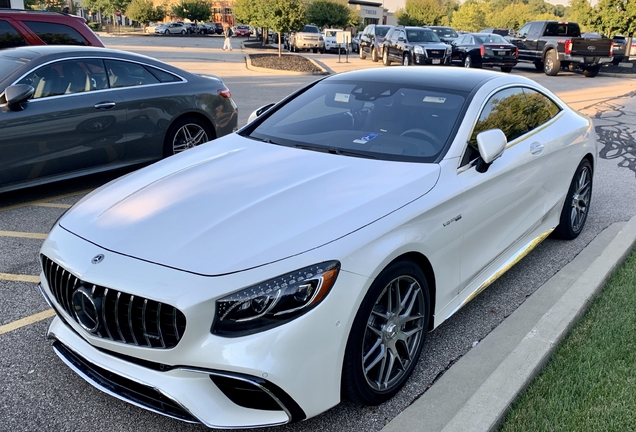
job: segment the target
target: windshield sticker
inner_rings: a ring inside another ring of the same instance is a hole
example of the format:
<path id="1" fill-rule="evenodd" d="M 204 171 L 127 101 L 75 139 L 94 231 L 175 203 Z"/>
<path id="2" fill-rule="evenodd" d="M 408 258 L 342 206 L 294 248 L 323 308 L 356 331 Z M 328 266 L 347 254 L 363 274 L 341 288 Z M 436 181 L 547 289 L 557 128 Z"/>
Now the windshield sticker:
<path id="1" fill-rule="evenodd" d="M 446 98 L 442 97 L 440 97 L 426 96 L 423 100 L 423 102 L 436 103 L 441 104 L 445 103 Z"/>
<path id="2" fill-rule="evenodd" d="M 346 93 L 345 94 L 341 93 L 336 93 L 334 99 L 335 102 L 340 102 L 347 103 L 349 102 L 350 94 Z"/>
<path id="3" fill-rule="evenodd" d="M 377 133 L 370 133 L 358 139 L 353 140 L 354 143 L 361 144 L 365 144 L 379 136 L 383 134 Z"/>

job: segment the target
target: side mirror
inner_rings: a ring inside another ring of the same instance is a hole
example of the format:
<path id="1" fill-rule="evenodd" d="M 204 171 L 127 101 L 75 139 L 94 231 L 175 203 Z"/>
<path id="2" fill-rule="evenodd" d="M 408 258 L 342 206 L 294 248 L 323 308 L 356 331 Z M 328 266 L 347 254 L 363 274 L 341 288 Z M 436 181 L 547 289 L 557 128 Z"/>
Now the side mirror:
<path id="1" fill-rule="evenodd" d="M 507 144 L 507 140 L 505 135 L 501 129 L 492 129 L 490 130 L 484 131 L 478 134 L 476 138 L 480 155 L 476 168 L 478 172 L 486 172 L 490 164 L 499 157 L 501 156 Z"/>
<path id="2" fill-rule="evenodd" d="M 30 99 L 33 95 L 35 91 L 33 87 L 27 84 L 17 84 L 6 88 L 2 99 L 5 99 L 1 102 L 5 102 L 11 110 L 19 111 L 22 110 L 21 104 L 25 102 Z"/>
<path id="3" fill-rule="evenodd" d="M 398 39 L 399 42 L 404 42 L 405 40 L 405 38 L 401 37 L 399 38 Z"/>
<path id="4" fill-rule="evenodd" d="M 270 103 L 270 104 L 265 105 L 257 109 L 251 113 L 248 119 L 248 124 L 250 123 L 270 108 L 275 105 L 274 103 Z"/>

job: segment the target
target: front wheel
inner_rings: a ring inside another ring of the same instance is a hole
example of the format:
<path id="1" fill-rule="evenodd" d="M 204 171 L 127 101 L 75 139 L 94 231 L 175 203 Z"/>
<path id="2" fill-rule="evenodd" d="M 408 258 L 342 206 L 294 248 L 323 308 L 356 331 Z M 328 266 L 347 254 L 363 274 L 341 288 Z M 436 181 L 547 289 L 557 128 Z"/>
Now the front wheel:
<path id="1" fill-rule="evenodd" d="M 546 54 L 544 64 L 544 73 L 549 76 L 556 76 L 560 69 L 560 61 L 557 54 L 555 50 L 551 49 Z"/>
<path id="2" fill-rule="evenodd" d="M 411 65 L 410 56 L 408 53 L 405 53 L 403 59 L 403 65 L 405 66 L 409 66 Z"/>
<path id="3" fill-rule="evenodd" d="M 593 181 L 593 173 L 591 164 L 588 159 L 584 159 L 580 163 L 571 182 L 561 214 L 559 224 L 552 234 L 556 237 L 567 240 L 571 240 L 576 238 L 584 228 L 588 213 L 591 200 Z"/>
<path id="4" fill-rule="evenodd" d="M 385 48 L 383 51 L 382 58 L 384 67 L 385 66 L 390 66 L 391 64 L 391 60 L 389 60 L 388 53 L 388 49 Z"/>
<path id="5" fill-rule="evenodd" d="M 362 48 L 360 46 L 359 51 L 359 58 L 363 60 L 367 59 L 366 58 L 366 54 Z"/>
<path id="6" fill-rule="evenodd" d="M 600 70 L 600 66 L 596 65 L 598 66 L 595 66 L 589 67 L 583 70 L 583 75 L 586 77 L 596 77 L 598 74 Z"/>
<path id="7" fill-rule="evenodd" d="M 412 261 L 405 260 L 395 262 L 387 267 L 372 284 L 355 317 L 346 347 L 342 377 L 342 388 L 343 396 L 360 405 L 375 405 L 385 402 L 396 394 L 405 383 L 413 371 L 421 352 L 427 332 L 430 307 L 430 302 L 427 282 L 422 270 Z"/>
<path id="8" fill-rule="evenodd" d="M 371 53 L 371 59 L 373 62 L 377 62 L 379 61 L 379 57 L 377 51 L 375 47 L 373 47 Z"/>
<path id="9" fill-rule="evenodd" d="M 183 118 L 174 123 L 167 132 L 164 142 L 164 156 L 167 157 L 176 154 L 214 139 L 214 137 L 207 124 L 200 120 L 195 118 Z"/>

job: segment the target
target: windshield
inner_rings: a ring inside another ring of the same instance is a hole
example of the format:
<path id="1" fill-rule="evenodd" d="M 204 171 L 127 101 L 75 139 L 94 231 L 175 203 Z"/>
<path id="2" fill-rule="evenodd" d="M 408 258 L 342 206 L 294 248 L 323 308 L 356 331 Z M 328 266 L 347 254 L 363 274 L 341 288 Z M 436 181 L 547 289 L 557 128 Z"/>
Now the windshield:
<path id="1" fill-rule="evenodd" d="M 7 56 L 2 56 L 0 59 L 0 81 L 2 81 L 17 70 L 29 61 L 26 59 L 20 59 Z"/>
<path id="2" fill-rule="evenodd" d="M 428 30 L 412 29 L 407 29 L 406 34 L 407 32 L 407 40 L 410 42 L 440 42 L 440 40 L 436 34 L 432 31 Z"/>
<path id="3" fill-rule="evenodd" d="M 338 31 L 336 30 L 331 30 L 329 31 L 325 31 L 325 36 L 330 37 L 336 37 Z"/>
<path id="4" fill-rule="evenodd" d="M 440 37 L 458 37 L 457 33 L 451 28 L 436 28 L 432 30 Z"/>
<path id="5" fill-rule="evenodd" d="M 346 155 L 392 160 L 404 160 L 420 162 L 433 162 L 444 148 L 466 98 L 463 93 L 419 86 L 408 86 L 392 83 L 368 82 L 321 81 L 274 112 L 251 132 L 250 137 L 270 143 Z"/>
<path id="6" fill-rule="evenodd" d="M 311 33 L 320 33 L 320 30 L 315 26 L 311 26 L 307 25 L 303 28 L 302 32 Z"/>
<path id="7" fill-rule="evenodd" d="M 375 31 L 376 36 L 385 37 L 391 27 L 376 27 L 376 33 Z"/>

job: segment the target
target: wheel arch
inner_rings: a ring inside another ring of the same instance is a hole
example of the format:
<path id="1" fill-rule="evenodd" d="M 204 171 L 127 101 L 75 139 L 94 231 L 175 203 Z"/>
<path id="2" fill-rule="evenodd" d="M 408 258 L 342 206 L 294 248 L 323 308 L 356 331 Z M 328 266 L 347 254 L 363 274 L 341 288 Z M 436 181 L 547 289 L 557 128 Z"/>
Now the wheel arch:
<path id="1" fill-rule="evenodd" d="M 429 289 L 430 309 L 428 326 L 428 330 L 431 331 L 434 327 L 434 315 L 436 300 L 436 280 L 433 268 L 427 257 L 422 253 L 415 251 L 411 251 L 398 256 L 386 265 L 378 274 L 397 261 L 408 260 L 414 262 L 423 272 L 427 280 L 426 280 Z"/>
<path id="2" fill-rule="evenodd" d="M 211 133 L 209 139 L 212 140 L 217 138 L 217 132 L 216 128 L 214 124 L 209 117 L 199 112 L 194 111 L 192 112 L 185 112 L 173 118 L 168 126 L 165 130 L 164 139 L 163 138 L 164 157 L 166 157 L 166 153 L 165 150 L 167 141 L 169 137 L 169 133 L 174 125 L 178 122 L 184 119 L 189 119 L 193 118 L 202 121 L 209 129 Z"/>

